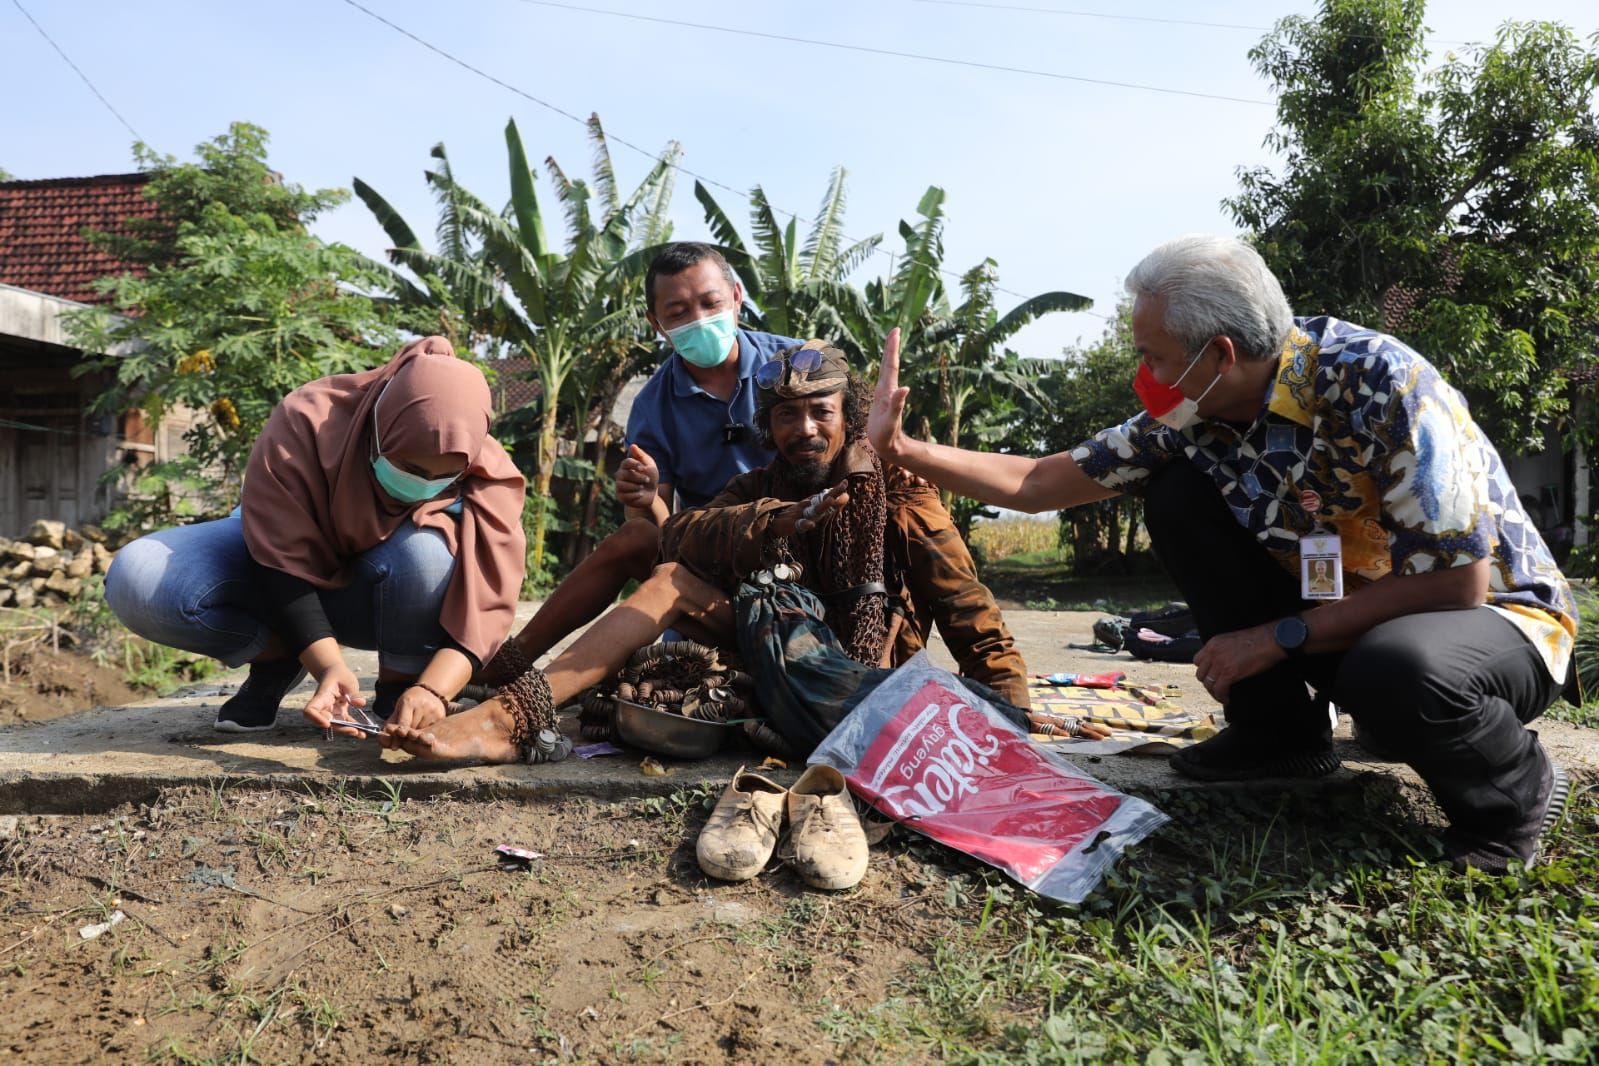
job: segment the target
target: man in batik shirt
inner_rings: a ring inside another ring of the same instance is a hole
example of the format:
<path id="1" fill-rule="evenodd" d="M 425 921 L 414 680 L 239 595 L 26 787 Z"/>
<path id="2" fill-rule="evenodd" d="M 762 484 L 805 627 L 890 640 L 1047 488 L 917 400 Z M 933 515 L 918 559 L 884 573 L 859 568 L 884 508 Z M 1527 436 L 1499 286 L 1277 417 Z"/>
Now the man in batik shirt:
<path id="1" fill-rule="evenodd" d="M 1520 503 L 1501 460 L 1472 419 L 1462 398 L 1423 357 L 1392 337 L 1328 317 L 1294 319 L 1275 277 L 1251 248 L 1233 239 L 1200 235 L 1172 241 L 1153 252 L 1128 276 L 1134 341 L 1142 359 L 1134 386 L 1146 410 L 1069 451 L 1041 459 L 978 454 L 910 440 L 898 428 L 906 390 L 897 388 L 897 336 L 886 351 L 869 435 L 882 456 L 944 487 L 999 505 L 1033 512 L 1068 507 L 1126 492 L 1141 496 L 1154 549 L 1189 601 L 1206 644 L 1194 660 L 1199 681 L 1225 708 L 1228 730 L 1173 757 L 1175 770 L 1206 780 L 1320 776 L 1338 768 L 1326 707 L 1329 699 L 1353 717 L 1363 734 L 1416 769 L 1451 820 L 1445 848 L 1456 865 L 1500 871 L 1512 860 L 1533 861 L 1541 835 L 1564 811 L 1566 779 L 1527 727 L 1558 695 L 1569 670 L 1577 613 L 1570 589 Z M 1314 579 L 1321 561 L 1336 578 L 1332 590 Z"/>

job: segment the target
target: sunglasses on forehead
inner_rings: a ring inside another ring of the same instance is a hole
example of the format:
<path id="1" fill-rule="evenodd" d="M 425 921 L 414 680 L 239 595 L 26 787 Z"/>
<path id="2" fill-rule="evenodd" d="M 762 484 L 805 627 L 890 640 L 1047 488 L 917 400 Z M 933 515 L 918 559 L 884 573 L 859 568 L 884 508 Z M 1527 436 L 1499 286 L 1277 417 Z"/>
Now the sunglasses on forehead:
<path id="1" fill-rule="evenodd" d="M 813 348 L 802 348 L 790 356 L 772 360 L 763 365 L 756 371 L 755 380 L 759 388 L 771 390 L 781 382 L 785 385 L 796 376 L 803 379 L 821 368 L 823 360 L 822 350 Z"/>

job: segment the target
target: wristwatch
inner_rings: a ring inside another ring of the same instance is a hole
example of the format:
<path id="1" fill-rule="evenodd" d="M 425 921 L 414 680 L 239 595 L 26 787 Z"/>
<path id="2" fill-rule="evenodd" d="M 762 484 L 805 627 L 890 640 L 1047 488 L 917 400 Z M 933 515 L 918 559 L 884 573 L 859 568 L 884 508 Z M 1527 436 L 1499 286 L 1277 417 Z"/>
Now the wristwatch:
<path id="1" fill-rule="evenodd" d="M 1308 626 L 1300 616 L 1290 615 L 1278 621 L 1273 630 L 1274 640 L 1290 659 L 1296 659 L 1304 654 L 1304 646 L 1309 636 Z"/>

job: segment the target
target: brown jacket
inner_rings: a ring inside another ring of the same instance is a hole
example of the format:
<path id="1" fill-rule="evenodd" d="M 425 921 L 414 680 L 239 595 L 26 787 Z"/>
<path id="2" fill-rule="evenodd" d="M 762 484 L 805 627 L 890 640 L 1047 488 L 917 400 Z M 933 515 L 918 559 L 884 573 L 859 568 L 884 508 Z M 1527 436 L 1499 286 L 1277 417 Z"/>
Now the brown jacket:
<path id="1" fill-rule="evenodd" d="M 895 632 L 890 665 L 898 665 L 923 647 L 935 623 L 965 676 L 983 682 L 1020 707 L 1028 707 L 1026 668 L 992 595 L 978 580 L 973 560 L 935 490 L 889 467 L 887 491 L 888 522 L 884 537 L 884 581 L 893 604 L 905 617 Z M 781 461 L 735 477 L 706 506 L 676 513 L 662 530 L 662 557 L 680 564 L 733 595 L 742 579 L 774 560 L 767 554 L 767 529 L 776 513 L 795 500 L 775 496 L 773 469 Z M 848 446 L 834 466 L 834 484 L 850 474 L 871 469 L 871 454 L 864 443 Z M 802 582 L 815 589 L 815 537 L 796 534 L 789 543 L 803 570 Z"/>

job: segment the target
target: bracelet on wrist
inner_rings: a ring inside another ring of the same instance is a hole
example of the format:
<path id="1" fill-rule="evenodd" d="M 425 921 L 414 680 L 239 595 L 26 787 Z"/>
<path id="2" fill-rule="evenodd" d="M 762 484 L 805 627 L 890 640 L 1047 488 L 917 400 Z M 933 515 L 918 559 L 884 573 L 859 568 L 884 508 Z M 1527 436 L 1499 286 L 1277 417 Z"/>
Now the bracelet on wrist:
<path id="1" fill-rule="evenodd" d="M 428 685 L 419 681 L 412 683 L 410 687 L 421 689 L 438 699 L 445 711 L 448 712 L 450 703 L 440 692 Z"/>

